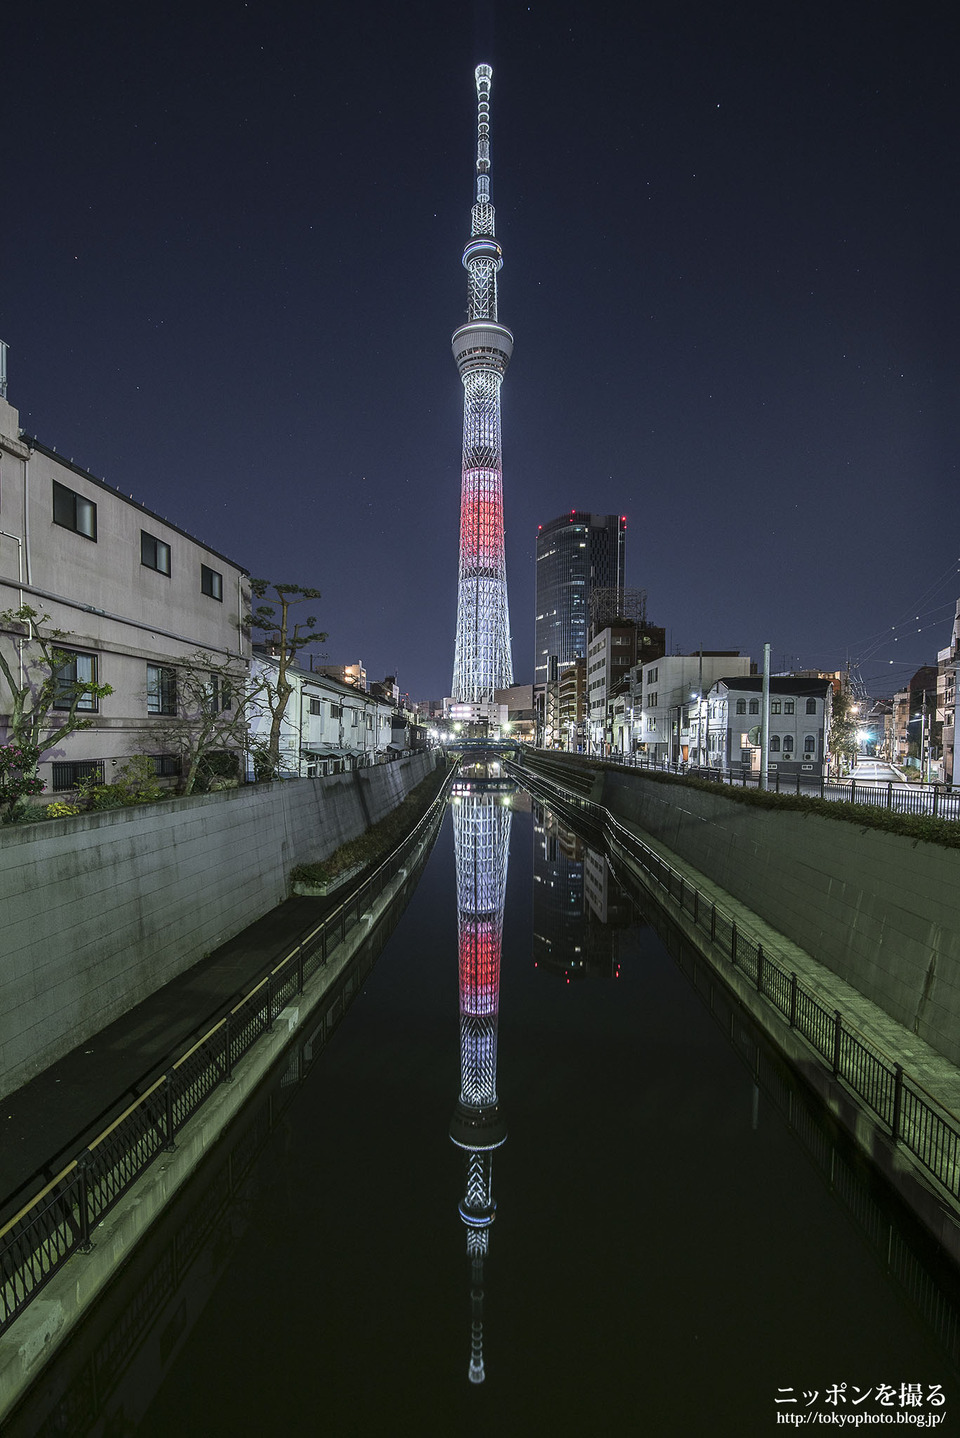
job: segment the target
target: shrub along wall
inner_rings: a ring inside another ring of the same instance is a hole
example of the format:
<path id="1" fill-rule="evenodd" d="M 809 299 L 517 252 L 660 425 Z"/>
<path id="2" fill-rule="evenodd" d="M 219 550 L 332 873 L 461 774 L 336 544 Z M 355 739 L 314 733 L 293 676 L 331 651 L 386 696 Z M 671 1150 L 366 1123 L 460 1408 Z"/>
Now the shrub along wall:
<path id="1" fill-rule="evenodd" d="M 321 859 L 386 815 L 433 767 L 433 756 L 424 754 L 347 775 L 262 785 L 0 830 L 0 1095 L 8 1093 L 267 912 L 287 896 L 287 875 L 294 864 Z"/>
<path id="2" fill-rule="evenodd" d="M 808 812 L 774 809 L 738 803 L 713 792 L 645 778 L 641 772 L 610 768 L 595 771 L 590 795 L 619 817 L 635 823 L 730 893 L 951 1060 L 960 1064 L 960 850 Z"/>

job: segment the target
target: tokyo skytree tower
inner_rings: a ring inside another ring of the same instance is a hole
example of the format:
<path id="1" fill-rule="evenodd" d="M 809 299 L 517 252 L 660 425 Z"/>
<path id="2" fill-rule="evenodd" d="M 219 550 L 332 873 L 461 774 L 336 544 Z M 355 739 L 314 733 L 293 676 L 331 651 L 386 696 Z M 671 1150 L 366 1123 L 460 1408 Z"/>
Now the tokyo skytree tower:
<path id="1" fill-rule="evenodd" d="M 478 122 L 476 199 L 471 212 L 471 236 L 461 258 L 468 275 L 468 321 L 452 334 L 452 350 L 464 387 L 464 404 L 458 608 L 452 697 L 456 702 L 493 703 L 495 689 L 509 687 L 513 682 L 506 581 L 502 493 L 500 387 L 513 350 L 513 334 L 497 321 L 497 273 L 502 264 L 502 251 L 495 237 L 495 211 L 490 199 L 489 102 L 492 68 L 481 64 L 475 72 L 478 101 Z"/>
<path id="2" fill-rule="evenodd" d="M 492 1193 L 493 1152 L 505 1142 L 506 1128 L 500 1112 L 497 1090 L 497 1039 L 501 946 L 511 819 L 511 810 L 499 802 L 499 794 L 454 790 L 453 818 L 457 881 L 459 968 L 461 1091 L 450 1129 L 451 1140 L 466 1153 L 465 1193 L 458 1209 L 467 1234 L 467 1251 L 471 1267 L 471 1347 L 468 1376 L 471 1383 L 484 1382 L 483 1326 L 484 1262 L 489 1250 L 489 1232 L 497 1209 Z"/>

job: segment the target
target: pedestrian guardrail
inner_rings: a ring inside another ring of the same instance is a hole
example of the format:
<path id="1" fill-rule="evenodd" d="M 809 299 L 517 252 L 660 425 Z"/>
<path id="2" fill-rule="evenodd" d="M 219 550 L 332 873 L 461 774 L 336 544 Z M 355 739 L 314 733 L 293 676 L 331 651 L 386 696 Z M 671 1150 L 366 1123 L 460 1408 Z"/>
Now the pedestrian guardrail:
<path id="1" fill-rule="evenodd" d="M 303 991 L 306 980 L 327 964 L 328 954 L 354 928 L 440 818 L 457 768 L 452 768 L 435 800 L 419 822 L 366 881 L 311 931 L 220 1019 L 0 1228 L 0 1335 L 73 1254 L 89 1250 L 95 1228 L 161 1153 L 174 1149 L 177 1134 L 222 1083 L 230 1081 L 236 1065 L 264 1033 L 269 1031 L 284 1008 Z"/>
<path id="2" fill-rule="evenodd" d="M 772 766 L 768 776 L 767 792 L 881 807 L 892 812 L 960 820 L 960 789 L 941 784 L 910 783 L 906 781 L 830 777 L 822 773 L 816 774 L 799 770 L 789 775 Z M 760 789 L 760 772 L 747 767 L 719 768 L 695 764 L 656 762 L 643 756 L 612 752 L 608 755 L 577 756 L 593 762 L 619 765 L 632 769 L 695 778 L 736 787 Z M 552 751 L 539 751 L 547 756 Z"/>
<path id="3" fill-rule="evenodd" d="M 960 1200 L 960 1117 L 947 1108 L 837 1010 L 826 1008 L 770 946 L 766 947 L 740 933 L 735 919 L 637 836 L 604 807 L 565 787 L 562 802 L 601 825 L 608 838 L 641 869 L 654 885 L 689 917 L 723 959 L 745 976 L 825 1062 L 835 1078 L 847 1085 L 880 1119 L 894 1141 L 905 1146 L 955 1200 Z M 564 781 L 553 773 L 543 776 L 547 803 L 557 799 L 551 787 Z M 535 786 L 538 772 L 525 764 L 519 771 L 525 786 Z"/>

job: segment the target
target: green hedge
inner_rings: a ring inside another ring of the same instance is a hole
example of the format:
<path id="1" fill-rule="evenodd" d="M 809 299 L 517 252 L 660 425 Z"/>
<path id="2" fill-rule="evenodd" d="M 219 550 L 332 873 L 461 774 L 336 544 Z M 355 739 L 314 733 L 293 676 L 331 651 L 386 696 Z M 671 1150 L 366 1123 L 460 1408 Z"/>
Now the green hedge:
<path id="1" fill-rule="evenodd" d="M 341 873 L 360 864 L 368 867 L 386 856 L 415 826 L 438 794 L 446 776 L 446 768 L 439 766 L 409 792 L 401 802 L 381 820 L 358 837 L 343 844 L 324 860 L 297 865 L 290 872 L 291 881 L 312 884 L 327 883 Z"/>
<path id="2" fill-rule="evenodd" d="M 579 758 L 575 761 L 561 760 L 562 764 L 618 773 L 634 773 L 645 781 L 690 788 L 719 796 L 732 802 L 771 809 L 818 815 L 836 821 L 856 824 L 861 828 L 873 828 L 948 848 L 960 848 L 960 822 L 920 815 L 901 814 L 879 806 L 837 801 L 740 787 L 684 775 L 675 775 L 656 770 L 636 769 L 591 758 Z"/>

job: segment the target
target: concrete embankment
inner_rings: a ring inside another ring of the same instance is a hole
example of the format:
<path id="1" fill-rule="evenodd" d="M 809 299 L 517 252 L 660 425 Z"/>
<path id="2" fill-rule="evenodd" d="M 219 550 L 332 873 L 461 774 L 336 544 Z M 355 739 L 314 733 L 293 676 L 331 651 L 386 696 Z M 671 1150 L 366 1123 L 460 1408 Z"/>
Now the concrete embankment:
<path id="1" fill-rule="evenodd" d="M 326 959 L 233 1068 L 229 1081 L 220 1081 L 197 1111 L 177 1130 L 175 1144 L 155 1160 L 91 1232 L 90 1250 L 74 1252 L 0 1338 L 0 1424 L 38 1375 L 43 1365 L 71 1334 L 157 1216 L 169 1204 L 301 1031 L 315 1047 L 322 1047 L 376 959 L 416 883 L 438 830 L 439 816 L 427 826 L 400 868 L 341 939 L 339 922 L 334 923 Z M 296 940 L 290 955 L 296 957 Z"/>
<path id="2" fill-rule="evenodd" d="M 922 925 L 932 876 L 952 878 L 953 890 L 935 899 L 930 942 L 936 946 L 945 935 L 941 973 L 948 966 L 957 931 L 946 926 L 955 901 L 958 853 L 811 814 L 809 829 L 799 815 L 745 808 L 719 796 L 716 805 L 689 802 L 714 797 L 679 785 L 661 785 L 629 770 L 621 773 L 558 756 L 523 753 L 524 768 L 560 798 L 577 794 L 606 810 L 654 856 L 687 882 L 687 903 L 672 883 L 666 888 L 653 877 L 660 865 L 635 862 L 632 843 L 623 847 L 616 824 L 607 827 L 616 866 L 623 865 L 651 896 L 815 1091 L 956 1263 L 960 1263 L 960 1215 L 956 1168 L 947 1163 L 949 1187 L 941 1185 L 905 1144 L 894 1141 L 887 1123 L 837 1076 L 773 1003 L 758 992 L 758 984 L 712 941 L 709 914 L 714 905 L 753 951 L 758 945 L 831 1015 L 835 1013 L 893 1067 L 898 1064 L 915 1086 L 952 1114 L 960 1114 L 960 1067 L 840 972 L 839 956 L 849 955 L 848 972 L 870 976 L 870 964 L 857 965 L 856 936 L 836 936 L 827 959 L 814 934 L 807 949 L 789 936 L 797 913 L 815 924 L 820 900 L 844 896 L 849 909 L 827 908 L 834 924 L 854 925 L 860 911 L 870 912 L 886 937 L 883 971 L 896 975 L 897 953 L 893 937 L 907 927 L 903 912 Z M 872 844 L 857 848 L 859 838 L 898 840 L 898 849 L 884 844 L 878 853 L 886 859 L 871 872 Z M 796 870 L 782 897 L 776 892 L 776 875 L 793 862 Z M 930 985 L 927 997 L 939 1024 L 949 1023 L 949 1014 L 936 1013 L 937 992 Z M 695 890 L 707 925 L 691 913 L 690 898 Z M 774 829 L 780 818 L 800 821 L 786 825 L 779 836 Z M 951 985 L 943 984 L 939 997 L 950 1003 Z M 902 873 L 890 856 L 902 855 Z"/>
<path id="3" fill-rule="evenodd" d="M 560 777 L 578 775 L 577 787 L 609 811 L 652 836 L 731 895 L 952 1062 L 960 1065 L 960 851 L 812 813 L 755 807 L 684 785 L 659 781 L 631 769 L 587 767 L 576 756 L 531 756 L 532 763 Z"/>
<path id="4" fill-rule="evenodd" d="M 287 896 L 289 871 L 295 864 L 323 859 L 391 811 L 432 768 L 435 756 L 422 754 L 393 763 L 320 779 L 268 784 L 0 830 L 0 909 L 5 917 L 0 952 L 0 1097 L 4 1096 L 273 908 Z"/>

